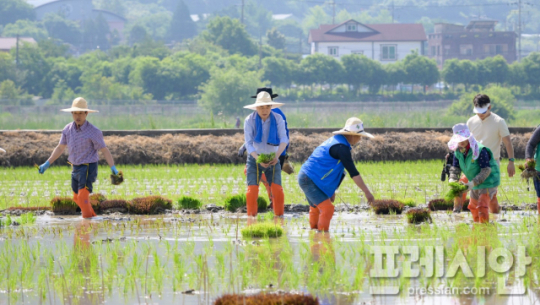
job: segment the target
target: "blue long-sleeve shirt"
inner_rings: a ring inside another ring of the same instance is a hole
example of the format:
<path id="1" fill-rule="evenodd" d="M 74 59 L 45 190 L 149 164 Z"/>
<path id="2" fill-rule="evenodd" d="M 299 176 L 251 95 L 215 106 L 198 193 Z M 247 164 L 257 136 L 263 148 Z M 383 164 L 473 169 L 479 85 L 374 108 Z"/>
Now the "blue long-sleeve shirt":
<path id="1" fill-rule="evenodd" d="M 255 119 L 258 114 L 255 110 L 253 113 L 246 117 L 244 124 L 244 134 L 246 147 L 248 154 L 255 152 L 258 154 L 262 154 L 277 153 L 279 147 L 267 144 L 270 128 L 270 117 L 262 122 L 262 130 L 263 134 L 262 136 L 261 143 L 255 143 L 254 140 L 256 136 L 256 124 Z M 285 126 L 285 122 L 281 115 L 271 111 L 270 115 L 273 115 L 276 120 L 277 130 L 278 135 L 280 142 L 280 144 L 285 143 L 289 143 L 287 135 Z"/>

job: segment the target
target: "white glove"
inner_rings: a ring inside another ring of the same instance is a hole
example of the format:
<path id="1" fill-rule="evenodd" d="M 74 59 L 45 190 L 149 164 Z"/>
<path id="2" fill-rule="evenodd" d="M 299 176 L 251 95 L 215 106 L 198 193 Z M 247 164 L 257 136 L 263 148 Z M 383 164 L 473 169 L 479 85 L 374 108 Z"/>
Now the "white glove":
<path id="1" fill-rule="evenodd" d="M 447 181 L 449 181 L 449 183 L 455 182 L 459 182 L 456 180 L 451 178 Z"/>
<path id="2" fill-rule="evenodd" d="M 474 187 L 475 186 L 473 181 L 469 181 L 469 182 L 465 184 L 468 188 L 468 190 L 472 190 Z"/>

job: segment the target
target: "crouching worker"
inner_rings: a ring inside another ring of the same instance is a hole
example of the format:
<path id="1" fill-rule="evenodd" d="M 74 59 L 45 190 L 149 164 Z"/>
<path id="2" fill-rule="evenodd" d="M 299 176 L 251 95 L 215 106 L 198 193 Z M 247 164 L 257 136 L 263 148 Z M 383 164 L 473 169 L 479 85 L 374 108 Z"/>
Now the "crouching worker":
<path id="1" fill-rule="evenodd" d="M 538 126 L 530 138 L 527 144 L 526 149 L 525 156 L 527 163 L 535 160 L 535 168 L 536 174 L 533 178 L 534 185 L 537 196 L 537 206 L 538 214 L 540 214 L 540 126 Z"/>
<path id="2" fill-rule="evenodd" d="M 455 152 L 454 159 L 450 172 L 449 182 L 458 182 L 462 171 L 469 182 L 460 182 L 468 187 L 467 191 L 470 191 L 470 202 L 468 206 L 475 222 L 485 223 L 489 222 L 489 214 L 488 207 L 490 202 L 496 194 L 500 181 L 500 174 L 498 165 L 490 149 L 477 142 L 470 132 L 466 124 L 456 124 L 453 128 L 453 136 L 449 142 L 448 147 Z"/>
<path id="3" fill-rule="evenodd" d="M 306 162 L 302 166 L 298 175 L 298 181 L 300 186 L 303 191 L 310 206 L 309 219 L 311 229 L 317 229 L 321 231 L 328 231 L 334 211 L 335 192 L 339 187 L 345 175 L 345 168 L 356 184 L 364 193 L 368 202 L 372 204 L 374 197 L 364 182 L 354 164 L 351 153 L 352 147 L 360 141 L 362 137 L 374 138 L 372 135 L 364 131 L 362 120 L 353 117 L 348 119 L 344 128 L 338 131 L 334 132 L 334 136 L 328 139 L 315 149 Z"/>
<path id="4" fill-rule="evenodd" d="M 52 153 L 49 159 L 39 167 L 39 173 L 42 174 L 47 170 L 54 161 L 58 159 L 67 147 L 69 152 L 68 162 L 72 165 L 71 184 L 74 195 L 72 197 L 81 210 L 83 218 L 90 218 L 96 215 L 89 201 L 89 195 L 92 191 L 92 185 L 97 179 L 99 157 L 98 151 L 102 152 L 114 175 L 118 174 L 111 154 L 104 141 L 102 132 L 96 127 L 86 120 L 88 113 L 97 112 L 99 111 L 88 109 L 87 103 L 85 99 L 78 97 L 73 102 L 71 108 L 61 110 L 65 112 L 71 112 L 74 121 L 66 125 L 63 130 L 59 143 Z"/>
<path id="5" fill-rule="evenodd" d="M 281 169 L 279 157 L 286 148 L 289 141 L 286 132 L 284 119 L 280 115 L 272 111 L 273 108 L 277 108 L 285 104 L 274 102 L 270 94 L 264 91 L 257 94 L 256 102 L 243 108 L 256 110 L 245 119 L 244 128 L 245 143 L 248 154 L 246 166 L 247 184 L 248 188 L 246 193 L 247 209 L 247 216 L 256 216 L 258 212 L 258 207 L 257 202 L 259 191 L 259 184 L 263 172 L 270 187 L 273 200 L 273 208 L 275 216 L 282 216 L 284 213 L 284 195 L 281 178 Z M 260 154 L 270 154 L 275 153 L 274 159 L 267 163 L 257 163 L 257 159 Z"/>

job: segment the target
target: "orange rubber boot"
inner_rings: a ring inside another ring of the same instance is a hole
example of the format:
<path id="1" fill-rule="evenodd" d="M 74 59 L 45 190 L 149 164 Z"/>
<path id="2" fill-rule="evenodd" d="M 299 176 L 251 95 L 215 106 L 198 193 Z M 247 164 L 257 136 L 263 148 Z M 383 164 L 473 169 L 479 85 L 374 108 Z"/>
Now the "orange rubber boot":
<path id="1" fill-rule="evenodd" d="M 479 215 L 478 204 L 478 200 L 472 199 L 471 197 L 468 207 L 473 217 L 474 222 L 479 222 Z"/>
<path id="2" fill-rule="evenodd" d="M 318 225 L 320 213 L 318 208 L 314 208 L 310 206 L 309 213 L 309 221 L 311 229 L 318 229 Z M 540 198 L 539 199 L 540 201 Z"/>
<path id="3" fill-rule="evenodd" d="M 274 183 L 272 183 L 271 188 L 271 189 L 273 196 L 273 208 L 275 216 L 283 216 L 284 214 L 284 192 L 282 186 Z"/>
<path id="4" fill-rule="evenodd" d="M 489 194 L 482 194 L 479 199 L 478 204 L 478 209 L 479 221 L 482 223 L 488 223 L 489 221 L 489 208 L 488 208 L 490 201 Z"/>
<path id="5" fill-rule="evenodd" d="M 537 204 L 538 214 L 540 214 L 540 198 L 537 198 Z"/>
<path id="6" fill-rule="evenodd" d="M 258 212 L 258 206 L 257 202 L 259 191 L 259 186 L 255 185 L 249 185 L 248 188 L 246 195 L 247 211 L 247 215 L 250 216 L 256 216 Z"/>
<path id="7" fill-rule="evenodd" d="M 88 218 L 95 217 L 96 215 L 90 203 L 89 198 L 90 193 L 89 192 L 85 187 L 84 189 L 80 189 L 78 195 L 78 204 L 81 209 L 83 219 L 84 218 Z"/>
<path id="8" fill-rule="evenodd" d="M 497 197 L 497 193 L 494 194 L 493 199 L 492 198 L 489 202 L 488 208 L 489 206 L 489 212 L 494 214 L 498 214 L 500 210 L 500 208 Z"/>
<path id="9" fill-rule="evenodd" d="M 318 225 L 318 230 L 321 231 L 329 231 L 330 223 L 334 213 L 334 206 L 331 202 L 329 198 L 318 205 L 317 208 L 319 209 L 320 213 Z"/>

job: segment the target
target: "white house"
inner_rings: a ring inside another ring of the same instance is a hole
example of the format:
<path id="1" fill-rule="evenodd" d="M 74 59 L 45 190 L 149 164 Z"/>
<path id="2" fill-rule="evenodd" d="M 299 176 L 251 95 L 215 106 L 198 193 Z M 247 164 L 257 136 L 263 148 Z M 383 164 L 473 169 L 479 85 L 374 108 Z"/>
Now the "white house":
<path id="1" fill-rule="evenodd" d="M 422 24 L 375 24 L 365 25 L 352 19 L 336 25 L 320 25 L 318 29 L 311 29 L 309 35 L 309 42 L 311 45 L 311 54 L 320 53 L 332 56 L 339 58 L 344 55 L 351 54 L 362 54 L 374 60 L 384 63 L 390 63 L 402 59 L 414 50 L 423 56 L 424 50 L 424 43 L 428 41 Z"/>

